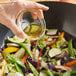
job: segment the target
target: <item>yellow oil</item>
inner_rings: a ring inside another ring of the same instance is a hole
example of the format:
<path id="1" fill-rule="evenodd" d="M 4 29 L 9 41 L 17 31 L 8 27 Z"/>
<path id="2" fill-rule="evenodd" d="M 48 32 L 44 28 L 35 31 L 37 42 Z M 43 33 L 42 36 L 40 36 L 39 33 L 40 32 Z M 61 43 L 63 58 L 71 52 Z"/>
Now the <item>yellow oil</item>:
<path id="1" fill-rule="evenodd" d="M 39 24 L 35 23 L 32 23 L 29 25 L 23 30 L 26 35 L 31 38 L 35 38 L 40 36 L 44 31 L 43 27 Z"/>

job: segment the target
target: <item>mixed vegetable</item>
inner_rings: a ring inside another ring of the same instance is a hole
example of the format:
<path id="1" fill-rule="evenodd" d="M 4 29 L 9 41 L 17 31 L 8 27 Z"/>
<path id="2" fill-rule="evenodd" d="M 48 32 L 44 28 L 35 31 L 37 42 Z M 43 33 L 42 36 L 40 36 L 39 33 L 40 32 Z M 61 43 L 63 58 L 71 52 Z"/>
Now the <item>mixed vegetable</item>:
<path id="1" fill-rule="evenodd" d="M 0 76 L 69 76 L 76 75 L 76 71 L 72 69 L 75 69 L 76 61 L 76 49 L 74 48 L 73 47 L 72 43 L 72 39 L 68 41 L 67 42 L 65 38 L 64 37 L 65 33 L 63 32 L 59 32 L 55 29 L 46 29 L 46 32 L 44 36 L 39 40 L 32 41 L 27 39 L 21 39 L 16 36 L 15 36 L 11 38 L 8 37 L 7 39 L 7 43 L 5 43 L 5 47 L 1 47 L 0 50 Z"/>

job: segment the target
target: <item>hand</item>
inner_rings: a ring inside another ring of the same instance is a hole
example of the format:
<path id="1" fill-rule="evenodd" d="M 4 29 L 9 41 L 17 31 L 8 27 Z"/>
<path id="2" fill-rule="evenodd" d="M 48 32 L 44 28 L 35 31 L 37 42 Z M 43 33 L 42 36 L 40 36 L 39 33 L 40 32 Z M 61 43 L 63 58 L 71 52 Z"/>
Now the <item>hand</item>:
<path id="1" fill-rule="evenodd" d="M 65 2 L 72 3 L 76 4 L 76 0 L 59 0 Z"/>
<path id="2" fill-rule="evenodd" d="M 28 1 L 20 0 L 15 1 L 11 0 L 13 1 L 9 1 L 1 3 L 0 4 L 0 23 L 1 23 L 7 27 L 11 29 L 14 34 L 21 38 L 24 38 L 24 34 L 20 28 L 18 27 L 17 26 L 15 22 L 18 16 L 21 12 L 25 10 L 25 11 L 29 11 L 33 13 L 32 14 L 38 15 L 39 17 L 43 17 L 42 12 L 42 10 L 48 10 L 49 8 L 45 6 L 32 1 Z"/>

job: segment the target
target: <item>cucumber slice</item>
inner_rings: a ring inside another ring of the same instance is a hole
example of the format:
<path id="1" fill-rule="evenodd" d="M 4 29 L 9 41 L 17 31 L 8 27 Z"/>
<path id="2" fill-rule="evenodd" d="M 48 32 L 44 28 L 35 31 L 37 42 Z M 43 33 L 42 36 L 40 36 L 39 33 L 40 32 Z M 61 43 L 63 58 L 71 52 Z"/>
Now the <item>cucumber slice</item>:
<path id="1" fill-rule="evenodd" d="M 52 57 L 53 57 L 61 53 L 61 50 L 56 48 L 51 48 L 53 49 L 49 50 L 49 56 Z"/>
<path id="2" fill-rule="evenodd" d="M 24 76 L 18 72 L 14 73 L 8 73 L 8 76 Z"/>
<path id="3" fill-rule="evenodd" d="M 21 59 L 25 54 L 25 50 L 22 48 L 21 48 L 14 54 L 14 58 L 15 57 L 19 59 Z"/>
<path id="4" fill-rule="evenodd" d="M 48 76 L 46 73 L 42 72 L 41 71 L 39 76 Z"/>
<path id="5" fill-rule="evenodd" d="M 51 29 L 49 30 L 48 28 L 47 35 L 55 35 L 57 33 L 57 29 Z"/>
<path id="6" fill-rule="evenodd" d="M 25 41 L 25 37 L 24 39 L 22 39 L 16 36 L 12 37 L 14 38 L 9 38 L 8 36 L 8 40 L 11 42 L 19 43 L 20 42 L 24 42 Z"/>

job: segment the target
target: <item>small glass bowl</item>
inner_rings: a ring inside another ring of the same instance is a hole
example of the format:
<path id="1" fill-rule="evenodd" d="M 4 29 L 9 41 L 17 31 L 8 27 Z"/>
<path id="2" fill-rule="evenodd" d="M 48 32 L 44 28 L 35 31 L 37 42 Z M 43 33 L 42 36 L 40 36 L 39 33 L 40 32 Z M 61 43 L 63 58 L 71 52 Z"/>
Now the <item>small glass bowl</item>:
<path id="1" fill-rule="evenodd" d="M 33 40 L 37 40 L 41 38 L 45 33 L 46 25 L 44 18 L 42 19 L 41 20 L 38 16 L 37 19 L 34 19 L 31 14 L 31 12 L 22 12 L 18 17 L 17 22 L 17 26 L 21 29 L 23 30 L 32 23 L 34 22 L 35 23 L 39 24 L 41 27 L 42 28 L 39 36 L 34 38 L 30 37 L 23 31 L 26 38 Z"/>

